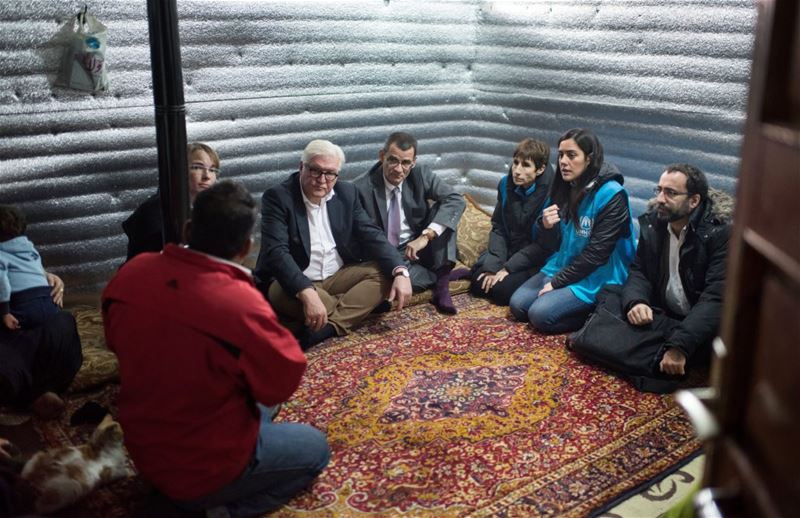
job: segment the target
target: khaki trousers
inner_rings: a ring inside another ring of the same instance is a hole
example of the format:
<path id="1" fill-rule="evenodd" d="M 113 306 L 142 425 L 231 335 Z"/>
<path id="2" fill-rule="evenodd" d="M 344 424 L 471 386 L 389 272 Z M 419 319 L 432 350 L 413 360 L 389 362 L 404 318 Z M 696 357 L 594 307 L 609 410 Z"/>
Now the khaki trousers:
<path id="1" fill-rule="evenodd" d="M 327 310 L 328 322 L 332 324 L 339 336 L 346 335 L 389 295 L 390 283 L 378 268 L 375 261 L 345 266 L 330 277 L 322 281 L 314 281 L 313 285 Z M 305 319 L 302 303 L 295 297 L 289 296 L 276 280 L 269 285 L 268 300 L 289 329 L 297 331 L 303 328 Z"/>

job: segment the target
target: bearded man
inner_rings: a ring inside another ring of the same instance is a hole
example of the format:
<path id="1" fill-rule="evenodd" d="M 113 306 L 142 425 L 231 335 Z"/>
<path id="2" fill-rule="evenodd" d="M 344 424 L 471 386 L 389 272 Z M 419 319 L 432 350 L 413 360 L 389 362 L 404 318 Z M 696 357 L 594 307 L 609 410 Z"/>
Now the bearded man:
<path id="1" fill-rule="evenodd" d="M 696 357 L 703 359 L 709 356 L 711 342 L 718 330 L 721 317 L 727 252 L 730 232 L 730 223 L 715 211 L 714 202 L 708 197 L 709 187 L 704 173 L 695 166 L 680 163 L 667 166 L 654 190 L 656 204 L 654 208 L 640 217 L 640 236 L 636 257 L 630 268 L 630 274 L 622 290 L 622 304 L 629 323 L 635 326 L 644 326 L 653 322 L 654 307 L 680 322 L 665 336 L 662 359 L 658 365 L 662 373 L 673 375 L 684 375 L 688 361 Z"/>
<path id="2" fill-rule="evenodd" d="M 596 322 L 603 320 L 603 312 L 615 315 L 620 326 L 602 333 L 584 332 L 593 325 L 591 316 L 583 330 L 570 339 L 576 341 L 573 349 L 598 362 L 598 350 L 606 367 L 627 375 L 634 381 L 634 366 L 651 365 L 650 375 L 638 376 L 633 384 L 641 390 L 657 392 L 672 391 L 676 385 L 669 383 L 652 382 L 652 377 L 668 379 L 686 374 L 688 366 L 706 362 L 710 356 L 711 344 L 720 324 L 730 226 L 729 222 L 709 196 L 709 188 L 705 175 L 696 166 L 680 163 L 667 166 L 654 190 L 655 197 L 649 211 L 639 217 L 640 233 L 636 255 L 622 289 L 607 290 L 599 295 Z"/>

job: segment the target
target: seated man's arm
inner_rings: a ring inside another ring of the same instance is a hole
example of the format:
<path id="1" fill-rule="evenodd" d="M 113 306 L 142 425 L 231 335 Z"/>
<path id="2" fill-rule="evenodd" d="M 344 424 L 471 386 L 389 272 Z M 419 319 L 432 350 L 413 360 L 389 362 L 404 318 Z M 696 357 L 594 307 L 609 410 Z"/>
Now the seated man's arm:
<path id="1" fill-rule="evenodd" d="M 362 259 L 368 261 L 376 261 L 380 269 L 387 277 L 391 277 L 396 267 L 405 265 L 402 257 L 395 247 L 390 244 L 383 230 L 376 225 L 364 208 L 359 197 L 355 197 L 352 203 L 353 235 L 351 240 L 358 244 L 363 254 Z"/>
<path id="2" fill-rule="evenodd" d="M 629 322 L 634 325 L 644 325 L 653 321 L 653 314 L 650 301 L 653 286 L 649 279 L 657 274 L 658 264 L 648 264 L 647 253 L 650 244 L 643 235 L 639 240 L 635 257 L 629 268 L 629 274 L 622 288 L 621 296 L 622 308 L 626 315 Z"/>
<path id="3" fill-rule="evenodd" d="M 241 353 L 238 361 L 253 396 L 257 402 L 269 406 L 284 402 L 292 395 L 299 385 L 306 367 L 306 359 L 296 340 L 288 330 L 279 323 L 273 310 L 261 299 L 252 301 L 252 310 L 244 314 L 244 321 L 235 325 L 241 326 L 242 336 Z"/>
<path id="4" fill-rule="evenodd" d="M 423 231 L 407 244 L 405 258 L 411 261 L 419 260 L 418 253 L 430 244 L 432 240 L 440 236 L 448 229 L 455 233 L 466 205 L 463 197 L 452 189 L 447 183 L 442 181 L 438 176 L 427 168 L 422 168 L 420 172 L 425 190 L 423 194 L 425 203 L 433 202 L 431 221 Z M 429 229 L 433 232 L 433 237 L 426 237 L 424 231 Z"/>
<path id="5" fill-rule="evenodd" d="M 407 269 L 402 257 L 395 247 L 389 243 L 383 231 L 371 219 L 362 205 L 360 198 L 356 196 L 353 202 L 353 239 L 359 243 L 364 255 L 363 260 L 375 260 L 383 274 L 393 279 L 388 298 L 390 302 L 397 300 L 399 310 L 410 300 L 412 293 L 410 279 L 402 275 L 394 275 L 399 268 Z"/>
<path id="6" fill-rule="evenodd" d="M 448 184 L 441 180 L 439 176 L 431 171 L 427 168 L 423 168 L 423 172 L 425 187 L 425 198 L 434 202 L 434 212 L 431 222 L 444 228 L 450 229 L 456 233 L 458 224 L 466 206 L 466 204 L 462 196 L 458 193 Z M 443 233 L 434 227 L 438 234 Z"/>
<path id="7" fill-rule="evenodd" d="M 313 331 L 318 331 L 328 323 L 327 309 L 321 299 L 314 286 L 304 289 L 297 293 L 297 297 L 300 301 L 303 307 L 304 319 L 304 325 L 308 327 Z"/>

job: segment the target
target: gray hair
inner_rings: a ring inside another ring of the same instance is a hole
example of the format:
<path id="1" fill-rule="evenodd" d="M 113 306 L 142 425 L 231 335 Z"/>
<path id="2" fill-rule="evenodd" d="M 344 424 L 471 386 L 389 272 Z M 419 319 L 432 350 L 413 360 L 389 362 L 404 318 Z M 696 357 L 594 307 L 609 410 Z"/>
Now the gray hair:
<path id="1" fill-rule="evenodd" d="M 306 163 L 316 156 L 321 156 L 336 157 L 339 161 L 339 169 L 341 170 L 345 163 L 345 155 L 342 149 L 338 146 L 329 141 L 318 139 L 308 143 L 302 154 L 302 162 Z"/>

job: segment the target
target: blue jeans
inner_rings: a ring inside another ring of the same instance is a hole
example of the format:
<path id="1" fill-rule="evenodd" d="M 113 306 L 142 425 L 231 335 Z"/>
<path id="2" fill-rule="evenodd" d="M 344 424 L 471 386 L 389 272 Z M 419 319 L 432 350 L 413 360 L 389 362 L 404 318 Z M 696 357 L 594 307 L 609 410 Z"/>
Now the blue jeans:
<path id="1" fill-rule="evenodd" d="M 511 297 L 509 304 L 512 314 L 517 320 L 530 322 L 533 327 L 541 332 L 554 334 L 570 332 L 581 328 L 594 306 L 586 303 L 576 297 L 568 287 L 555 289 L 539 297 L 538 293 L 547 283 L 551 281 L 551 277 L 540 272 L 532 277 L 518 288 Z"/>
<path id="2" fill-rule="evenodd" d="M 330 452 L 325 435 L 310 425 L 291 423 L 272 423 L 273 409 L 258 404 L 261 414 L 260 428 L 254 455 L 239 478 L 212 494 L 190 501 L 176 502 L 177 506 L 192 510 L 205 510 L 224 506 L 231 517 L 257 516 L 278 508 L 308 486 L 329 463 Z"/>

